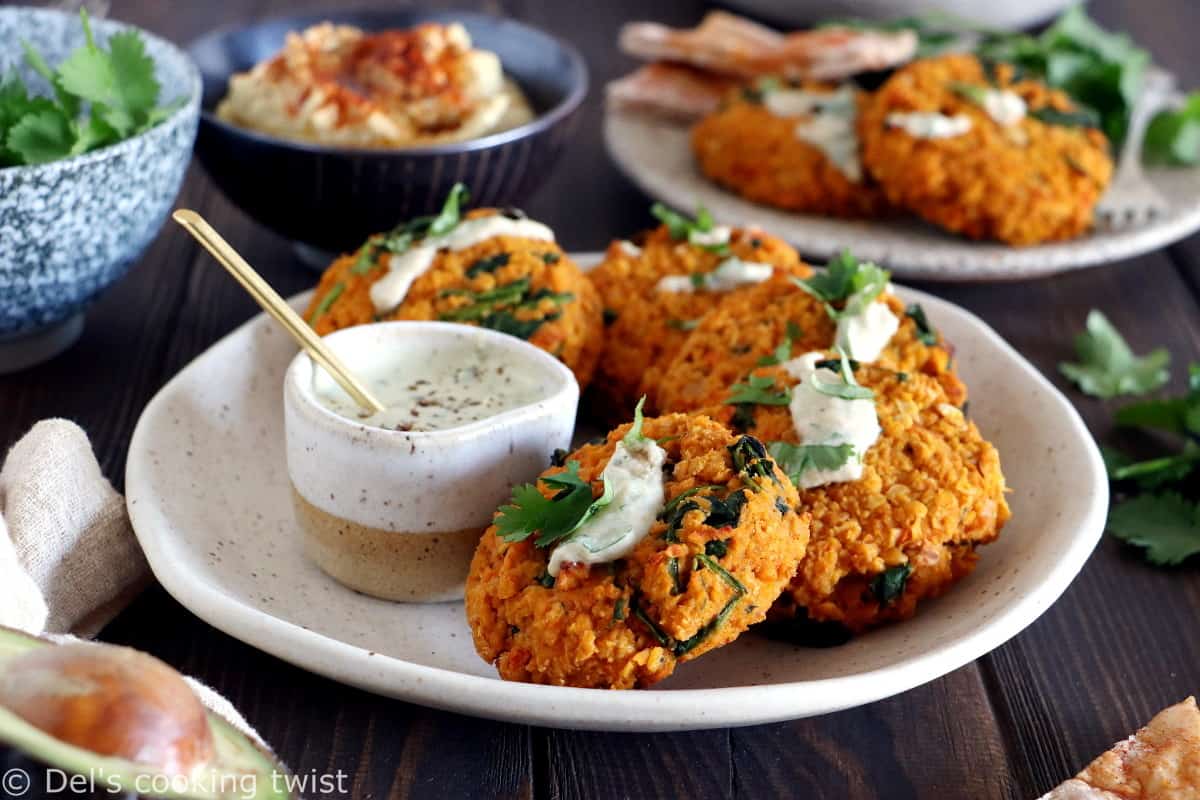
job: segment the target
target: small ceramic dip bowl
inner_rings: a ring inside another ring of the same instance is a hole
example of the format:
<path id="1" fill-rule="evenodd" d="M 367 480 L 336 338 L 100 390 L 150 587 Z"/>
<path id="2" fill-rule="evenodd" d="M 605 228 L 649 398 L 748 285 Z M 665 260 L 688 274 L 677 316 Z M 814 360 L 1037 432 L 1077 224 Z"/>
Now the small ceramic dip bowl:
<path id="1" fill-rule="evenodd" d="M 442 322 L 380 322 L 344 329 L 324 338 L 331 348 L 389 409 L 365 418 L 346 394 L 302 352 L 293 360 L 286 375 L 284 395 L 287 462 L 295 508 L 306 554 L 325 572 L 348 587 L 384 599 L 414 602 L 440 602 L 462 598 L 470 560 L 480 536 L 515 484 L 532 480 L 546 467 L 554 450 L 570 446 L 580 391 L 571 371 L 549 354 L 517 338 L 480 328 Z"/>

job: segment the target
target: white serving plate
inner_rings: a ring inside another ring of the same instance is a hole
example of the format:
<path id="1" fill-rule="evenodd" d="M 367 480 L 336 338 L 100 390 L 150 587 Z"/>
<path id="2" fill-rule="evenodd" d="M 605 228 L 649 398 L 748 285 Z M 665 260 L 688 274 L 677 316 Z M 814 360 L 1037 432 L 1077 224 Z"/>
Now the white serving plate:
<path id="1" fill-rule="evenodd" d="M 1136 256 L 1169 245 L 1200 229 L 1200 168 L 1149 168 L 1146 175 L 1170 203 L 1170 212 L 1146 224 L 1119 231 L 1097 230 L 1071 241 L 1017 248 L 997 243 L 977 242 L 953 235 L 910 217 L 887 220 L 846 220 L 789 212 L 750 202 L 714 184 L 699 172 L 690 149 L 688 127 L 642 113 L 607 109 L 605 121 L 605 139 L 610 156 L 623 173 L 649 195 L 679 209 L 689 211 L 699 205 L 707 207 L 719 221 L 733 225 L 755 224 L 789 241 L 806 256 L 826 259 L 848 246 L 858 258 L 877 261 L 904 279 L 954 281 L 1016 280 L 1044 276 Z"/>
<path id="2" fill-rule="evenodd" d="M 734 643 L 685 665 L 652 690 L 623 692 L 505 683 L 474 651 L 462 604 L 395 604 L 354 593 L 325 576 L 302 556 L 285 472 L 281 380 L 296 347 L 278 325 L 261 314 L 228 335 L 188 365 L 150 401 L 137 425 L 129 450 L 126 489 L 131 520 L 156 576 L 175 598 L 211 625 L 278 657 L 338 681 L 415 703 L 518 723 L 597 730 L 656 731 L 748 725 L 827 713 L 885 698 L 935 679 L 991 651 L 1030 624 L 1059 597 L 1084 564 L 1103 531 L 1109 490 L 1099 452 L 1074 408 L 1040 373 L 976 316 L 933 296 L 899 287 L 901 299 L 923 303 L 930 318 L 956 346 L 958 367 L 971 392 L 971 415 L 999 449 L 1010 486 L 1013 518 L 998 542 L 983 549 L 978 570 L 943 598 L 925 604 L 916 618 L 830 649 L 804 649 L 748 632 Z M 306 304 L 306 293 L 291 300 L 296 308 Z"/>

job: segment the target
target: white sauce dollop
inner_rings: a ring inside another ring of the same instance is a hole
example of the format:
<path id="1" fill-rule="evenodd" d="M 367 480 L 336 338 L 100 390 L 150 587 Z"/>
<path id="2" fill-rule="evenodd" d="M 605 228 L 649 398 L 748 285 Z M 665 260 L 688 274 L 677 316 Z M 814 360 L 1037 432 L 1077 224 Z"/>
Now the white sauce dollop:
<path id="1" fill-rule="evenodd" d="M 943 139 L 957 137 L 971 130 L 971 117 L 962 114 L 951 116 L 935 112 L 894 112 L 887 115 L 886 122 L 889 126 L 901 128 L 914 138 L 929 139 Z"/>
<path id="2" fill-rule="evenodd" d="M 774 267 L 770 264 L 744 261 L 735 257 L 731 257 L 722 261 L 712 272 L 687 275 L 671 275 L 660 278 L 655 287 L 657 292 L 692 293 L 698 291 L 714 293 L 726 292 L 744 286 L 758 284 L 770 278 L 774 272 Z"/>
<path id="3" fill-rule="evenodd" d="M 853 87 L 845 86 L 831 93 L 810 92 L 796 89 L 782 89 L 770 91 L 764 96 L 763 103 L 772 114 L 784 117 L 805 116 L 810 118 L 799 122 L 794 129 L 795 137 L 819 149 L 851 182 L 861 182 L 863 173 L 859 156 L 859 146 L 856 129 L 857 103 Z"/>
<path id="4" fill-rule="evenodd" d="M 690 244 L 704 247 L 718 247 L 722 245 L 728 244 L 732 233 L 732 227 L 721 225 L 715 225 L 708 231 L 691 230 L 688 235 L 688 241 Z"/>
<path id="5" fill-rule="evenodd" d="M 875 300 L 865 306 L 861 313 L 853 315 L 843 315 L 839 317 L 836 330 L 836 342 L 848 357 L 866 363 L 875 362 L 899 328 L 900 320 L 883 300 Z"/>
<path id="6" fill-rule="evenodd" d="M 635 258 L 639 257 L 642 253 L 642 249 L 629 240 L 619 240 L 618 245 L 622 252 L 628 256 Z"/>
<path id="7" fill-rule="evenodd" d="M 321 405 L 342 417 L 369 426 L 398 431 L 425 431 L 444 430 L 468 424 L 537 402 L 547 397 L 552 390 L 541 371 L 524 368 L 503 350 L 490 346 L 464 343 L 436 354 L 438 358 L 430 359 L 428 351 L 415 354 L 395 348 L 380 352 L 379 357 L 356 367 L 356 372 L 385 407 L 383 411 L 368 415 L 322 370 L 313 370 L 313 394 Z"/>
<path id="8" fill-rule="evenodd" d="M 1027 105 L 1020 96 L 1013 92 L 1005 90 L 988 89 L 983 91 L 981 105 L 988 115 L 1000 125 L 1009 126 L 1017 124 L 1026 117 Z"/>
<path id="9" fill-rule="evenodd" d="M 464 220 L 445 235 L 434 237 L 427 237 L 400 254 L 391 254 L 387 274 L 370 287 L 370 297 L 377 313 L 384 314 L 391 311 L 402 302 L 414 281 L 429 269 L 440 249 L 461 250 L 497 236 L 511 236 L 553 242 L 555 238 L 552 230 L 542 223 L 528 219 L 514 219 L 500 214 Z"/>
<path id="10" fill-rule="evenodd" d="M 814 388 L 814 382 L 836 383 L 839 379 L 830 371 L 816 368 L 816 363 L 827 358 L 822 352 L 811 352 L 786 362 L 781 365 L 790 375 L 801 382 L 793 388 L 789 408 L 797 435 L 802 445 L 851 445 L 855 452 L 842 466 L 832 470 L 806 469 L 799 477 L 798 488 L 806 489 L 829 483 L 853 481 L 862 478 L 864 456 L 881 434 L 874 399 L 844 399 L 823 393 Z"/>
<path id="11" fill-rule="evenodd" d="M 662 468 L 666 458 L 666 451 L 650 438 L 631 445 L 619 441 L 602 475 L 606 488 L 611 491 L 611 501 L 588 520 L 566 541 L 556 546 L 551 554 L 547 570 L 550 575 L 556 577 L 564 563 L 596 564 L 609 562 L 628 555 L 648 533 L 665 504 L 665 498 Z"/>

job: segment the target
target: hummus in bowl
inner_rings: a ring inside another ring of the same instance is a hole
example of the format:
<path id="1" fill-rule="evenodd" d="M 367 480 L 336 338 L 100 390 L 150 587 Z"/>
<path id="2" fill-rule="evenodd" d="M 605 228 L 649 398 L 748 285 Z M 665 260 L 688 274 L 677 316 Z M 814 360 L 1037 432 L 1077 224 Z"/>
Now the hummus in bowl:
<path id="1" fill-rule="evenodd" d="M 498 54 L 474 47 L 468 30 L 460 23 L 425 22 L 406 29 L 393 29 L 370 33 L 353 25 L 322 22 L 299 32 L 289 32 L 279 53 L 230 79 L 228 93 L 215 110 L 218 117 L 232 124 L 281 138 L 339 147 L 403 148 L 464 141 L 515 128 L 532 120 L 534 112 L 518 85 L 503 72 Z"/>

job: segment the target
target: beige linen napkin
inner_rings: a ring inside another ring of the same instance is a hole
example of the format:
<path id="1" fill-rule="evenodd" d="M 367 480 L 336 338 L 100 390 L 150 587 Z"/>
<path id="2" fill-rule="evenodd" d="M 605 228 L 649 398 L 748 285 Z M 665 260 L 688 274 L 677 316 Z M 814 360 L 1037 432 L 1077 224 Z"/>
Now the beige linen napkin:
<path id="1" fill-rule="evenodd" d="M 41 421 L 11 448 L 0 470 L 0 624 L 63 642 L 96 635 L 149 581 L 150 573 L 128 518 L 124 500 L 103 476 L 85 432 L 75 423 L 60 418 Z M 265 747 L 259 735 L 224 697 L 194 679 L 185 677 L 203 704 Z"/>
<path id="2" fill-rule="evenodd" d="M 146 583 L 150 570 L 134 537 L 122 498 L 102 475 L 86 434 L 75 424 L 62 418 L 40 421 L 10 450 L 0 471 L 0 585 L 5 587 L 0 604 L 0 624 L 33 632 L 96 634 Z"/>

